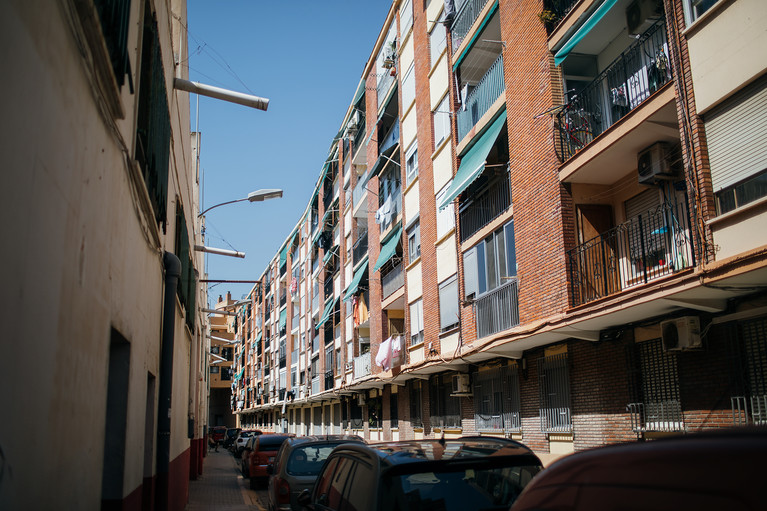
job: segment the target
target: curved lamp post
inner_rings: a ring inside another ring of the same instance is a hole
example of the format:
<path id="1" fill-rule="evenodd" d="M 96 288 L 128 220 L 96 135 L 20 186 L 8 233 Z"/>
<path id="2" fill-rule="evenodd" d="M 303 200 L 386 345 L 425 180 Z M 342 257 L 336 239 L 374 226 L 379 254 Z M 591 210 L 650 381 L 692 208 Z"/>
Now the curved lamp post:
<path id="1" fill-rule="evenodd" d="M 283 195 L 283 190 L 279 189 L 261 189 L 256 191 L 249 193 L 247 197 L 217 204 L 206 209 L 199 214 L 198 215 L 199 218 L 209 211 L 220 206 L 244 201 L 257 202 L 275 198 L 281 198 Z"/>

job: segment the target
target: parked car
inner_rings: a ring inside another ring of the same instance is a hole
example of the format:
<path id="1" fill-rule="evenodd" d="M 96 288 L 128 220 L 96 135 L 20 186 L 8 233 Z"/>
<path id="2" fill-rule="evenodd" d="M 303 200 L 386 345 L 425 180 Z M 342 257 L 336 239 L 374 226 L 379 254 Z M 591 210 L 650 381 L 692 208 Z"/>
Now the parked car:
<path id="1" fill-rule="evenodd" d="M 364 439 L 356 435 L 320 435 L 289 438 L 282 445 L 276 456 L 273 464 L 267 466 L 267 472 L 270 476 L 268 484 L 268 509 L 275 511 L 298 511 L 302 509 L 297 500 L 301 491 L 305 489 L 311 489 L 324 463 L 334 448 L 344 443 L 352 442 L 365 443 Z"/>
<path id="2" fill-rule="evenodd" d="M 554 510 L 560 511 L 591 510 L 678 510 L 682 509 L 707 510 L 750 510 L 765 509 L 764 476 L 764 461 L 767 457 L 767 430 L 724 431 L 699 433 L 663 438 L 651 441 L 601 447 L 572 454 L 555 462 L 530 483 L 512 506 L 511 511 Z"/>
<path id="3" fill-rule="evenodd" d="M 243 451 L 249 438 L 253 436 L 261 435 L 263 433 L 259 430 L 241 430 L 238 434 L 235 440 L 232 445 L 231 450 L 235 457 L 240 458 Z"/>
<path id="4" fill-rule="evenodd" d="M 249 478 L 249 458 L 253 450 L 253 446 L 260 434 L 256 435 L 252 435 L 248 437 L 244 448 L 240 454 L 240 466 L 241 472 L 244 478 Z"/>
<path id="5" fill-rule="evenodd" d="M 278 451 L 283 442 L 294 435 L 290 434 L 264 434 L 258 436 L 253 443 L 251 451 L 248 457 L 249 462 L 248 469 L 248 474 L 251 489 L 258 489 L 259 483 L 263 484 L 268 479 L 267 466 L 273 462 Z"/>
<path id="6" fill-rule="evenodd" d="M 299 504 L 316 511 L 348 509 L 365 510 L 407 510 L 438 509 L 442 511 L 487 510 L 507 509 L 530 480 L 543 469 L 538 457 L 523 444 L 509 440 L 482 437 L 462 439 L 406 441 L 372 444 L 346 444 L 336 447 L 325 463 L 311 491 L 303 490 L 298 497 Z"/>
<path id="7" fill-rule="evenodd" d="M 223 446 L 225 449 L 229 449 L 236 439 L 238 435 L 242 428 L 228 428 L 224 437 Z"/>

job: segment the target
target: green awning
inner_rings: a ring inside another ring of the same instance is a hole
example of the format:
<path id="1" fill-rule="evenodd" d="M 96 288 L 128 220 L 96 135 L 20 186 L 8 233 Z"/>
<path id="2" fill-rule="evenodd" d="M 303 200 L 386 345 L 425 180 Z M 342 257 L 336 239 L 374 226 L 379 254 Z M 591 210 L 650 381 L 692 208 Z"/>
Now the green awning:
<path id="1" fill-rule="evenodd" d="M 330 250 L 328 250 L 323 259 L 323 265 L 327 263 L 337 250 L 338 249 L 338 245 L 334 245 Z"/>
<path id="2" fill-rule="evenodd" d="M 351 101 L 352 106 L 356 105 L 357 103 L 361 98 L 365 91 L 365 78 L 363 77 L 360 81 L 357 89 L 353 98 L 352 103 Z"/>
<path id="3" fill-rule="evenodd" d="M 281 249 L 280 253 L 280 257 L 279 266 L 281 267 L 286 264 L 287 258 L 288 246 L 287 244 Z"/>
<path id="4" fill-rule="evenodd" d="M 368 264 L 368 260 L 365 261 L 358 269 L 355 273 L 349 287 L 344 295 L 343 300 L 348 302 L 356 292 L 363 277 L 367 274 Z"/>
<path id="5" fill-rule="evenodd" d="M 287 320 L 287 307 L 280 312 L 279 325 L 280 330 L 284 328 L 286 326 Z"/>
<path id="6" fill-rule="evenodd" d="M 617 0 L 605 0 L 594 12 L 578 29 L 555 54 L 555 65 L 558 66 L 566 59 L 569 54 L 575 47 L 597 24 L 612 7 L 616 4 Z"/>
<path id="7" fill-rule="evenodd" d="M 378 271 L 388 260 L 392 258 L 396 251 L 397 246 L 400 240 L 402 230 L 402 226 L 398 225 L 381 249 L 379 256 L 373 269 L 373 272 Z"/>
<path id="8" fill-rule="evenodd" d="M 507 116 L 505 109 L 501 114 L 461 159 L 461 162 L 458 170 L 449 189 L 438 206 L 441 210 L 446 207 L 476 179 L 483 172 L 485 165 L 487 156 L 505 124 Z"/>
<path id="9" fill-rule="evenodd" d="M 243 369 L 236 374 L 234 381 L 235 383 L 239 381 L 243 375 L 245 370 L 244 366 Z"/>
<path id="10" fill-rule="evenodd" d="M 319 193 L 320 188 L 322 185 L 329 168 L 330 163 L 327 161 L 323 166 L 322 171 L 319 178 L 312 195 L 309 201 L 310 206 Z"/>
<path id="11" fill-rule="evenodd" d="M 397 143 L 382 152 L 376 161 L 372 168 L 371 172 L 369 174 L 369 178 L 378 175 L 381 170 L 387 166 L 387 164 L 391 162 L 391 160 L 395 160 L 392 156 L 396 151 L 399 147 L 399 143 Z"/>
<path id="12" fill-rule="evenodd" d="M 259 332 L 255 340 L 256 343 L 259 343 L 261 341 L 263 332 Z"/>
<path id="13" fill-rule="evenodd" d="M 317 330 L 329 319 L 333 312 L 335 305 L 340 299 L 336 298 L 333 300 L 329 301 L 324 310 L 323 314 L 315 328 Z"/>
<path id="14" fill-rule="evenodd" d="M 312 238 L 311 243 L 311 245 L 317 244 L 316 243 L 324 231 L 324 228 L 319 228 L 318 230 Z M 324 222 L 323 224 L 319 224 L 319 227 L 324 227 Z"/>

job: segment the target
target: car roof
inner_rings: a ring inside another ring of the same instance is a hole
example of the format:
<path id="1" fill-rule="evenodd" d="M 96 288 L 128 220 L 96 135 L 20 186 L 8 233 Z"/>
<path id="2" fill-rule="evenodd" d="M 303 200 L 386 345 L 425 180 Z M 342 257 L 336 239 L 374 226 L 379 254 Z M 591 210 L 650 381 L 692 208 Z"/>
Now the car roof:
<path id="1" fill-rule="evenodd" d="M 543 501 L 552 504 L 552 498 L 559 495 L 570 503 L 560 509 L 581 509 L 588 506 L 576 503 L 577 499 L 564 495 L 568 491 L 579 492 L 578 488 L 611 488 L 623 491 L 624 497 L 629 489 L 633 492 L 632 501 L 651 499 L 659 492 L 671 496 L 673 492 L 691 495 L 707 495 L 711 506 L 723 499 L 733 499 L 738 502 L 737 507 L 744 509 L 763 498 L 762 490 L 764 461 L 767 457 L 767 430 L 755 431 L 742 430 L 697 433 L 657 439 L 652 441 L 606 446 L 579 452 L 558 460 L 533 480 L 520 496 L 513 509 L 538 509 Z M 607 495 L 602 492 L 603 506 L 610 507 Z"/>
<path id="2" fill-rule="evenodd" d="M 467 438 L 444 440 L 413 440 L 377 443 L 364 445 L 351 445 L 337 448 L 345 448 L 369 453 L 377 457 L 384 468 L 426 462 L 468 461 L 493 457 L 515 457 L 526 458 L 528 462 L 540 465 L 540 461 L 530 449 L 521 443 L 512 440 L 489 437 L 467 437 Z"/>
<path id="3" fill-rule="evenodd" d="M 365 443 L 365 441 L 362 437 L 355 435 L 306 435 L 308 436 L 294 437 L 288 440 L 290 446 L 298 445 L 311 444 L 339 443 L 354 442 Z"/>

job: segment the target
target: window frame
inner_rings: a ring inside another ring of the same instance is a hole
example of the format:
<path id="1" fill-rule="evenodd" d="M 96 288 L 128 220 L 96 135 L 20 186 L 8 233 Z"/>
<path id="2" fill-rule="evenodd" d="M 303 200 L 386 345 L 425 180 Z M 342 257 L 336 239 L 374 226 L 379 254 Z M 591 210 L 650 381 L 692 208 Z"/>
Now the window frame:
<path id="1" fill-rule="evenodd" d="M 416 139 L 407 151 L 405 160 L 406 176 L 406 186 L 409 186 L 419 174 L 418 153 L 418 145 Z"/>
<path id="2" fill-rule="evenodd" d="M 408 251 L 408 264 L 411 264 L 420 259 L 421 255 L 420 219 L 416 219 L 407 229 Z"/>
<path id="3" fill-rule="evenodd" d="M 434 110 L 432 110 L 433 133 L 434 151 L 447 139 L 451 138 L 451 111 L 449 107 L 449 94 L 446 94 Z M 437 139 L 439 133 L 442 137 Z M 436 129 L 439 125 L 441 129 Z"/>
<path id="4" fill-rule="evenodd" d="M 424 341 L 423 299 L 420 298 L 410 304 L 409 305 L 410 342 L 411 347 L 422 345 Z"/>
<path id="5" fill-rule="evenodd" d="M 430 65 L 430 69 L 433 69 L 447 49 L 447 26 L 440 22 L 435 22 L 431 30 L 428 34 Z M 443 30 L 444 37 L 439 41 L 434 38 L 440 28 Z M 435 49 L 439 49 L 439 52 L 435 53 Z"/>
<path id="6" fill-rule="evenodd" d="M 454 329 L 460 325 L 460 312 L 459 295 L 457 274 L 454 274 L 439 284 L 440 330 L 441 333 Z M 446 318 L 442 316 L 448 312 L 444 306 L 445 303 L 449 303 L 454 297 L 455 301 L 454 303 L 455 319 L 451 322 L 446 322 Z M 450 293 L 450 287 L 454 288 L 454 293 L 451 293 L 449 297 L 442 293 Z"/>
<path id="7" fill-rule="evenodd" d="M 414 66 L 415 62 L 413 62 L 402 76 L 402 104 L 401 106 L 402 112 L 406 112 L 415 101 L 416 93 L 415 73 Z"/>

